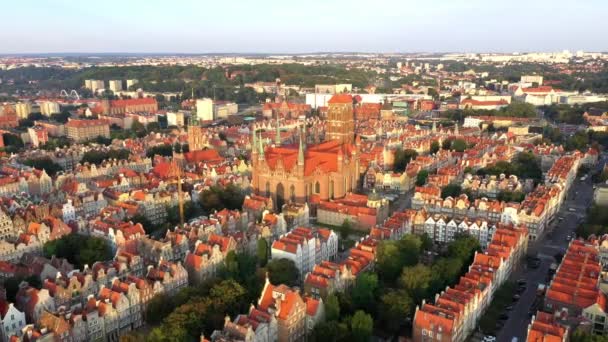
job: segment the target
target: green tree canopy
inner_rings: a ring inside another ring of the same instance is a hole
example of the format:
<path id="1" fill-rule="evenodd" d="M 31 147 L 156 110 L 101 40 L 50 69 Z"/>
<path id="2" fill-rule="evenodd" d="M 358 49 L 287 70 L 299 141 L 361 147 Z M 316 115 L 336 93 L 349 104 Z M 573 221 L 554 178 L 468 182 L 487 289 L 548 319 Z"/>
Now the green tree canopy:
<path id="1" fill-rule="evenodd" d="M 394 170 L 398 172 L 403 172 L 411 160 L 416 158 L 418 154 L 415 150 L 409 149 L 404 150 L 400 149 L 395 150 L 394 163 Z"/>
<path id="2" fill-rule="evenodd" d="M 366 272 L 358 276 L 356 280 L 351 294 L 354 306 L 358 308 L 370 308 L 374 307 L 375 303 L 374 299 L 378 288 L 378 279 L 377 275 L 373 273 Z"/>
<path id="3" fill-rule="evenodd" d="M 257 258 L 258 264 L 263 267 L 267 264 L 269 255 L 269 249 L 268 242 L 263 238 L 259 238 L 257 242 L 257 250 L 256 248 Z"/>
<path id="4" fill-rule="evenodd" d="M 55 256 L 66 259 L 80 269 L 86 264 L 90 266 L 97 261 L 102 261 L 111 260 L 114 256 L 111 248 L 105 239 L 77 234 L 70 234 L 58 239 L 50 241 L 44 244 L 43 249 L 44 255 L 49 258 Z"/>
<path id="5" fill-rule="evenodd" d="M 49 157 L 41 157 L 43 158 L 30 159 L 24 160 L 24 164 L 32 167 L 39 170 L 45 170 L 48 175 L 52 177 L 56 175 L 56 173 L 63 170 L 61 166 L 52 161 Z"/>
<path id="6" fill-rule="evenodd" d="M 275 285 L 284 284 L 289 286 L 293 286 L 297 285 L 299 274 L 300 273 L 295 264 L 292 260 L 283 258 L 279 259 L 274 259 L 267 263 L 267 267 L 270 282 Z"/>
<path id="7" fill-rule="evenodd" d="M 352 334 L 355 341 L 365 342 L 369 341 L 372 335 L 373 327 L 373 320 L 371 316 L 363 311 L 358 309 L 355 313 L 351 320 L 351 324 Z"/>
<path id="8" fill-rule="evenodd" d="M 422 171 L 418 172 L 416 180 L 416 184 L 417 186 L 421 186 L 425 184 L 427 180 L 429 173 L 427 170 L 420 170 Z"/>

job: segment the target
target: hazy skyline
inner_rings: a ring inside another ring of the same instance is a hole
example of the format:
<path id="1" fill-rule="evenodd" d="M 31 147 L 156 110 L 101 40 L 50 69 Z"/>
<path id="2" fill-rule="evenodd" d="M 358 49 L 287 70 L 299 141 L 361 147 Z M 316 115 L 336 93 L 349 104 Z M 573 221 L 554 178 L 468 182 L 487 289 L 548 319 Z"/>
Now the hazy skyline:
<path id="1" fill-rule="evenodd" d="M 390 52 L 508 52 L 576 50 L 595 51 L 608 51 L 605 37 L 608 33 L 608 24 L 604 17 L 608 10 L 608 0 L 561 1 L 537 0 L 498 2 L 475 0 L 369 0 L 334 1 L 328 0 L 288 1 L 263 0 L 259 1 L 133 0 L 108 0 L 96 2 L 69 0 L 20 0 L 3 3 L 3 20 L 0 24 L 0 54 L 81 52 L 176 53 L 297 53 L 324 51 Z"/>

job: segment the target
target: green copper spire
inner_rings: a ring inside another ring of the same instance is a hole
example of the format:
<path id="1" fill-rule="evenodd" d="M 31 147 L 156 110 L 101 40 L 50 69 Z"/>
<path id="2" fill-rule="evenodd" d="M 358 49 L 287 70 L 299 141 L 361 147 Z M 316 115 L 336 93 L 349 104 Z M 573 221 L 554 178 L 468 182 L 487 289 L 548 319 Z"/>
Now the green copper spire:
<path id="1" fill-rule="evenodd" d="M 299 166 L 303 166 L 305 161 L 304 154 L 304 142 L 303 144 L 302 134 L 300 134 L 299 143 L 298 160 L 297 162 Z"/>
<path id="2" fill-rule="evenodd" d="M 281 144 L 281 140 L 280 129 L 279 114 L 277 110 L 276 130 L 275 143 L 277 146 Z"/>
<path id="3" fill-rule="evenodd" d="M 259 154 L 258 158 L 261 160 L 264 160 L 264 150 L 262 137 L 260 131 L 259 144 Z"/>

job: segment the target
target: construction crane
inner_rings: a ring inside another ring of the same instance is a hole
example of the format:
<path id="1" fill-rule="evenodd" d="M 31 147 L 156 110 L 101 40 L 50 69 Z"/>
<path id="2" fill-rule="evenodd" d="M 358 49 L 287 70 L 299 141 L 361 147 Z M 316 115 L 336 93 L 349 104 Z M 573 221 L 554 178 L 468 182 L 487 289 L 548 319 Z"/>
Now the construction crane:
<path id="1" fill-rule="evenodd" d="M 177 178 L 178 199 L 178 203 L 180 223 L 180 228 L 184 228 L 184 203 L 182 185 L 182 169 L 181 164 L 178 163 L 175 157 L 175 149 L 174 154 L 172 160 L 172 173 L 171 171 L 172 176 Z"/>

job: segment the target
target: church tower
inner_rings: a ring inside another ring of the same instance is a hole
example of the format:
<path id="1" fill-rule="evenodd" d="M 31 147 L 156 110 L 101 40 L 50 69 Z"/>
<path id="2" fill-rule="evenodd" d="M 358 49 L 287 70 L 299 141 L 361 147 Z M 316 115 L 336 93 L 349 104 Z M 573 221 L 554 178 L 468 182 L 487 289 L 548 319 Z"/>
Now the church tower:
<path id="1" fill-rule="evenodd" d="M 193 99 L 194 103 L 189 122 L 187 131 L 189 150 L 194 151 L 202 150 L 205 146 L 203 129 L 200 126 L 199 118 L 198 118 L 196 110 L 196 100 L 194 97 L 194 91 L 193 94 Z"/>
<path id="2" fill-rule="evenodd" d="M 335 94 L 328 102 L 329 107 L 328 110 L 326 126 L 326 140 L 338 140 L 345 144 L 354 142 L 354 131 L 355 127 L 354 123 L 353 96 L 346 94 Z"/>

